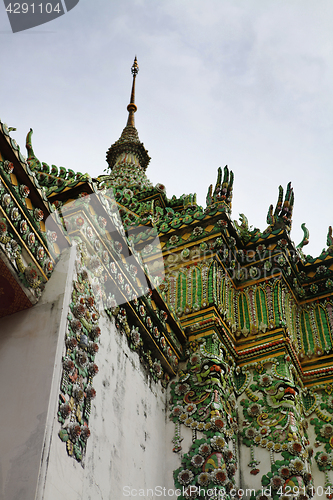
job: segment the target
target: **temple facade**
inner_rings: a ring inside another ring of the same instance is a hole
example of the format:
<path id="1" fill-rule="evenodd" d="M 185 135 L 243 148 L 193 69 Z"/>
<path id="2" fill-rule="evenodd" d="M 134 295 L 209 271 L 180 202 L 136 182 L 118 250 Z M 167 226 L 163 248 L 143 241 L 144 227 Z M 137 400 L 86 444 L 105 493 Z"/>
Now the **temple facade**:
<path id="1" fill-rule="evenodd" d="M 0 121 L 0 395 L 0 500 L 118 500 L 122 498 L 221 499 L 279 500 L 333 498 L 333 244 L 332 227 L 328 228 L 327 246 L 316 259 L 303 252 L 310 235 L 303 224 L 303 241 L 296 247 L 290 238 L 294 198 L 292 186 L 279 187 L 277 203 L 268 208 L 266 229 L 251 228 L 244 213 L 235 221 L 231 213 L 234 176 L 228 167 L 218 169 L 216 182 L 208 188 L 205 208 L 198 205 L 194 194 L 168 198 L 164 184 L 153 186 L 146 174 L 150 158 L 135 128 L 135 84 L 139 68 L 136 58 L 132 67 L 133 80 L 127 122 L 119 139 L 107 150 L 108 173 L 97 178 L 40 161 L 33 150 L 31 129 L 26 140 L 27 157 L 23 156 L 8 126 Z"/>

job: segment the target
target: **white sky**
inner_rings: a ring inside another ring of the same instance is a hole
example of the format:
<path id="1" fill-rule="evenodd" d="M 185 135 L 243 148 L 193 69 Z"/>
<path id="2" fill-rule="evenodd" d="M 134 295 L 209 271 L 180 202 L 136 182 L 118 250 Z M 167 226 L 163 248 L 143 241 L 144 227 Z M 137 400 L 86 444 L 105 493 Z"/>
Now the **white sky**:
<path id="1" fill-rule="evenodd" d="M 333 39 L 332 35 L 333 5 L 332 0 L 81 0 L 74 9 L 57 20 L 24 32 L 12 34 L 2 1 L 0 6 L 1 120 L 18 129 L 12 133 L 25 155 L 25 136 L 31 126 L 34 130 L 33 145 L 37 157 L 42 161 L 96 176 L 106 168 L 105 154 L 110 145 L 118 139 L 126 123 L 131 84 L 130 68 L 136 53 L 140 69 L 136 87 L 136 128 L 152 158 L 147 173 L 152 182 L 165 184 L 168 196 L 197 192 L 199 203 L 204 205 L 208 186 L 216 181 L 217 168 L 228 164 L 235 174 L 233 210 L 234 220 L 241 212 L 247 216 L 250 224 L 263 230 L 267 227 L 266 216 L 269 205 L 277 201 L 279 183 L 284 187 L 291 181 L 295 192 L 292 238 L 297 245 L 302 239 L 301 223 L 305 222 L 310 232 L 310 244 L 303 250 L 315 256 L 325 247 L 328 226 L 333 224 L 332 124 L 333 120 Z"/>

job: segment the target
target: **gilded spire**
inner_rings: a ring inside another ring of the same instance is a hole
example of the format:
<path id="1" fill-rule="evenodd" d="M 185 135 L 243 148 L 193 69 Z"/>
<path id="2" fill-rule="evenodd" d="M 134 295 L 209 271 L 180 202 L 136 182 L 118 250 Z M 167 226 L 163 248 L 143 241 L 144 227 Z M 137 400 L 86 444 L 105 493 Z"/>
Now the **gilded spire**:
<path id="1" fill-rule="evenodd" d="M 131 70 L 133 77 L 132 87 L 130 101 L 127 108 L 129 114 L 126 126 L 123 131 L 120 138 L 110 147 L 107 153 L 107 161 L 111 170 L 117 165 L 132 164 L 146 171 L 150 158 L 147 151 L 144 147 L 143 143 L 140 142 L 136 128 L 135 129 L 134 114 L 137 109 L 135 102 L 135 82 L 139 69 L 136 56 L 135 58 Z"/>
<path id="2" fill-rule="evenodd" d="M 127 107 L 127 109 L 129 113 L 127 124 L 127 126 L 131 126 L 134 127 L 135 125 L 134 118 L 134 114 L 137 110 L 137 106 L 135 104 L 135 83 L 136 77 L 139 71 L 139 67 L 137 61 L 137 57 L 135 56 L 134 62 L 131 68 L 131 70 L 133 77 L 132 89 L 131 92 L 130 103 Z"/>

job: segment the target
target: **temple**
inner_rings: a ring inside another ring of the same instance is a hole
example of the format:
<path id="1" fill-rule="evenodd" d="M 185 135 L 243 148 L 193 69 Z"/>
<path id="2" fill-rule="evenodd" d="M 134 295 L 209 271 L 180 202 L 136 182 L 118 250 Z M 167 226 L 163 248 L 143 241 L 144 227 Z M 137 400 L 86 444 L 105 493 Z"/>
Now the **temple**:
<path id="1" fill-rule="evenodd" d="M 152 185 L 146 173 L 150 158 L 135 126 L 135 85 L 139 67 L 135 57 L 127 123 L 118 140 L 107 151 L 107 173 L 97 178 L 40 161 L 33 150 L 31 128 L 26 139 L 27 158 L 22 154 L 8 126 L 0 121 L 0 372 L 1 377 L 0 500 L 117 500 L 128 497 L 214 500 L 240 498 L 259 500 L 333 498 L 333 365 L 332 348 L 333 326 L 333 229 L 328 227 L 327 246 L 316 259 L 303 252 L 310 235 L 303 224 L 304 239 L 296 247 L 290 238 L 294 197 L 292 186 L 278 187 L 277 202 L 268 208 L 266 228 L 251 228 L 245 215 L 232 219 L 233 172 L 227 167 L 217 169 L 217 182 L 207 187 L 206 207 L 198 206 L 195 194 L 168 198 L 164 184 Z"/>

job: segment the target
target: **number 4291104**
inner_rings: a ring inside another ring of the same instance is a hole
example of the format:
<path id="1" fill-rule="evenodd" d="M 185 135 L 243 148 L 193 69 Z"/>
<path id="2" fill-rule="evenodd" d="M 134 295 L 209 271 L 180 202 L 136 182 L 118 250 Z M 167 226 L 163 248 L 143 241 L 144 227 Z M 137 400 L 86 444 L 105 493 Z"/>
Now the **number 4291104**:
<path id="1" fill-rule="evenodd" d="M 7 12 L 11 14 L 43 13 L 52 14 L 50 13 L 55 12 L 59 14 L 63 12 L 58 2 L 54 7 L 50 2 L 45 5 L 41 4 L 30 3 L 32 4 L 25 3 L 19 4 L 21 3 L 14 3 L 12 8 L 12 3 L 9 3 L 6 9 Z"/>
<path id="2" fill-rule="evenodd" d="M 291 487 L 287 485 L 287 486 L 283 488 L 282 486 L 278 489 L 277 494 L 287 496 L 296 497 L 301 494 L 303 495 L 307 494 L 304 486 L 300 488 L 296 486 L 292 488 Z M 316 489 L 311 485 L 307 488 L 309 489 L 311 493 L 311 498 L 316 493 L 318 497 L 325 495 L 328 499 L 333 497 L 333 487 L 332 489 L 330 485 L 324 486 L 326 487 L 320 486 L 320 485 L 316 487 Z"/>

